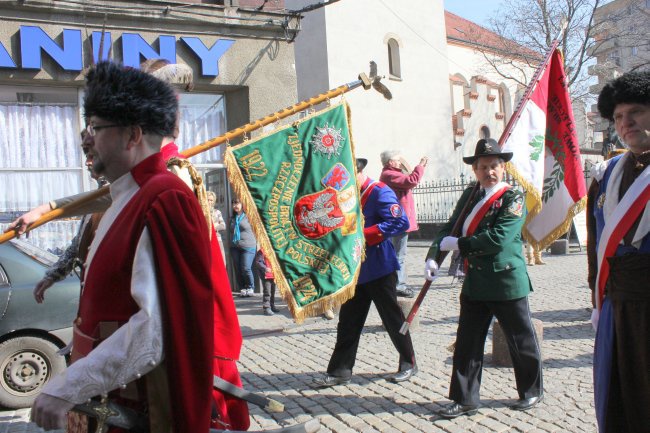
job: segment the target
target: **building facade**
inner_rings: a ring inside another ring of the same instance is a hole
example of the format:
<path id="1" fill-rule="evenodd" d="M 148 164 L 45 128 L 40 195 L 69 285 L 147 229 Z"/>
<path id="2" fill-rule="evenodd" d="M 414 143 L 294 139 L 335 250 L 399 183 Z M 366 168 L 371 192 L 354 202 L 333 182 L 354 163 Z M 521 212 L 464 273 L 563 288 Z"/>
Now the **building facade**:
<path id="1" fill-rule="evenodd" d="M 606 83 L 631 70 L 644 69 L 650 68 L 650 45 L 648 41 L 648 33 L 650 29 L 650 0 L 614 0 L 596 9 L 593 20 L 594 24 L 593 41 L 588 53 L 596 59 L 596 64 L 589 67 L 588 72 L 597 79 L 597 83 L 590 87 L 591 94 L 598 95 Z M 596 135 L 594 146 L 599 148 L 603 146 L 606 150 L 618 144 L 614 129 L 606 119 L 599 118 L 595 103 L 590 109 L 596 114 L 593 116 Z"/>
<path id="2" fill-rule="evenodd" d="M 1 2 L 0 8 L 0 121 L 0 221 L 5 223 L 27 210 L 52 199 L 95 188 L 85 171 L 80 146 L 80 131 L 86 126 L 81 109 L 85 69 L 100 60 L 111 59 L 136 68 L 147 58 L 162 58 L 191 67 L 194 77 L 194 90 L 180 94 L 181 126 L 177 142 L 182 151 L 297 101 L 294 51 L 289 42 L 296 34 L 297 20 L 283 12 L 283 6 L 274 1 L 269 3 L 270 8 L 256 9 L 265 1 L 231 2 L 224 4 L 196 4 L 188 7 L 187 3 L 148 1 L 57 2 L 34 0 L 27 2 Z M 214 148 L 191 159 L 205 176 L 208 188 L 215 191 L 223 214 L 228 216 L 230 205 L 221 148 Z M 63 245 L 74 233 L 74 220 L 49 224 L 34 231 L 37 243 L 49 249 Z"/>
<path id="3" fill-rule="evenodd" d="M 452 109 L 452 124 L 455 145 L 458 150 L 454 161 L 460 173 L 471 176 L 471 167 L 463 163 L 462 157 L 473 155 L 477 141 L 482 138 L 492 138 L 498 141 L 525 90 L 525 86 L 518 83 L 528 83 L 535 71 L 523 57 L 538 58 L 538 54 L 517 46 L 511 52 L 503 52 L 503 43 L 500 36 L 477 24 L 449 12 L 445 12 L 445 23 L 449 58 L 448 67 L 450 94 Z M 491 59 L 496 56 L 509 62 L 499 61 L 498 71 L 492 64 Z"/>
<path id="4" fill-rule="evenodd" d="M 371 177 L 378 178 L 382 167 L 379 156 L 383 150 L 399 149 L 413 166 L 425 155 L 431 159 L 424 176 L 440 178 L 458 176 L 457 168 L 447 163 L 455 154 L 450 125 L 451 110 L 447 69 L 448 55 L 444 29 L 444 11 L 442 1 L 416 0 L 406 2 L 398 0 L 356 0 L 338 2 L 304 14 L 295 43 L 299 98 L 303 99 L 356 79 L 360 72 L 368 73 L 370 61 L 374 61 L 382 81 L 391 91 L 393 98 L 389 101 L 373 90 L 356 90 L 345 95 L 352 112 L 352 128 L 357 156 L 370 160 L 366 171 Z M 315 2 L 307 0 L 286 0 L 287 8 L 298 9 Z"/>

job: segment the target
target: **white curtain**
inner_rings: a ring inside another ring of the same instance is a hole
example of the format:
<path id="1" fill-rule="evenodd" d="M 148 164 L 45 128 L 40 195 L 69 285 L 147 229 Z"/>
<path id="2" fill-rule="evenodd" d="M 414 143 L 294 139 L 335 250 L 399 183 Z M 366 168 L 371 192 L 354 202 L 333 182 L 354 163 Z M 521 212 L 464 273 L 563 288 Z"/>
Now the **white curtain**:
<path id="1" fill-rule="evenodd" d="M 68 167 L 81 169 L 81 157 L 77 106 L 27 105 L 0 105 L 0 169 L 23 168 L 64 168 Z"/>
<path id="2" fill-rule="evenodd" d="M 29 243 L 54 254 L 59 255 L 66 249 L 78 231 L 79 223 L 80 219 L 72 219 L 68 220 L 52 221 L 29 232 L 29 237 L 20 237 Z M 8 223 L 0 224 L 0 231 L 4 232 Z"/>
<path id="3" fill-rule="evenodd" d="M 176 141 L 177 145 L 182 150 L 195 146 L 225 133 L 225 118 L 223 110 L 223 104 L 218 102 L 211 106 L 203 105 L 181 105 L 180 135 Z M 191 158 L 192 164 L 201 164 L 222 162 L 221 146 L 195 156 Z"/>
<path id="4" fill-rule="evenodd" d="M 0 211 L 17 215 L 49 200 L 81 192 L 83 171 L 81 156 L 78 120 L 78 108 L 73 105 L 21 105 L 1 104 L 0 109 Z M 77 231 L 78 220 L 70 220 L 50 223 L 34 231 L 28 241 L 44 249 L 53 250 L 66 246 Z"/>

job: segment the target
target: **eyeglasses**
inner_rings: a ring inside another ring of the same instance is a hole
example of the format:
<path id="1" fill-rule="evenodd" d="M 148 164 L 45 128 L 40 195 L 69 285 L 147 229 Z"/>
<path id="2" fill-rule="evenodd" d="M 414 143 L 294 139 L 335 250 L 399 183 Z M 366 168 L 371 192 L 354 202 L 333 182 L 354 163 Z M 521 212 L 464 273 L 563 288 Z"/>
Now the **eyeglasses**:
<path id="1" fill-rule="evenodd" d="M 113 124 L 105 125 L 98 125 L 88 124 L 86 128 L 86 130 L 90 136 L 95 137 L 98 131 L 99 131 L 106 128 L 117 127 L 121 127 L 122 125 Z"/>

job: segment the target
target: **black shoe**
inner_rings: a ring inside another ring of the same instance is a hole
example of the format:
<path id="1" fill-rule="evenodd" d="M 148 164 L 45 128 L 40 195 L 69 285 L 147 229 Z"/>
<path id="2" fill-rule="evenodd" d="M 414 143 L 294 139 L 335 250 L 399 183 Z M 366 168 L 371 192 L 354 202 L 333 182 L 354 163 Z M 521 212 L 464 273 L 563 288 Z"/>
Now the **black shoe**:
<path id="1" fill-rule="evenodd" d="M 393 375 L 388 378 L 388 380 L 394 383 L 397 383 L 406 381 L 410 380 L 410 378 L 417 374 L 418 370 L 417 365 L 412 368 L 401 371 L 399 371 Z"/>
<path id="2" fill-rule="evenodd" d="M 524 411 L 532 408 L 543 400 L 543 395 L 539 395 L 541 396 L 537 396 L 529 398 L 525 398 L 517 400 L 514 404 L 510 406 L 510 409 L 520 411 Z"/>
<path id="3" fill-rule="evenodd" d="M 312 381 L 318 388 L 322 388 L 329 387 L 337 385 L 348 384 L 351 382 L 350 378 L 344 378 L 333 376 L 328 374 L 321 377 L 316 378 Z"/>
<path id="4" fill-rule="evenodd" d="M 396 294 L 397 294 L 398 297 L 414 298 L 414 293 L 412 289 L 408 288 L 404 288 L 406 289 L 398 289 Z"/>
<path id="5" fill-rule="evenodd" d="M 444 418 L 448 419 L 452 419 L 462 415 L 465 415 L 469 416 L 474 415 L 478 412 L 478 406 L 465 406 L 458 403 L 453 403 L 438 412 L 438 415 Z"/>
<path id="6" fill-rule="evenodd" d="M 275 307 L 271 307 L 271 311 L 274 313 L 278 313 L 280 311 L 279 308 L 278 308 L 274 306 Z"/>
<path id="7" fill-rule="evenodd" d="M 264 315 L 269 316 L 273 316 L 274 314 L 274 313 L 271 308 L 264 308 L 263 311 L 264 311 Z"/>

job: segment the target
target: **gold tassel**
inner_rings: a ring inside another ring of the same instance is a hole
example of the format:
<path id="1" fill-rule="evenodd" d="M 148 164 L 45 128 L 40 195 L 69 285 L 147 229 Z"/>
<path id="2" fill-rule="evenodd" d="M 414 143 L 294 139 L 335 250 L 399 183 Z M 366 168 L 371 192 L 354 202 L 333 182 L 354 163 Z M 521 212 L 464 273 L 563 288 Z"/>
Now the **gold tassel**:
<path id="1" fill-rule="evenodd" d="M 212 210 L 208 204 L 207 195 L 203 178 L 193 165 L 186 159 L 176 157 L 172 157 L 167 162 L 167 168 L 174 173 L 174 166 L 180 170 L 187 169 L 192 180 L 194 194 L 198 200 L 208 225 L 208 231 L 211 240 L 213 223 L 212 218 Z"/>
<path id="2" fill-rule="evenodd" d="M 569 231 L 573 218 L 585 208 L 587 197 L 585 196 L 573 205 L 567 212 L 567 216 L 562 224 L 561 224 L 539 242 L 535 240 L 525 226 L 522 231 L 524 238 L 528 242 L 538 251 L 543 251 L 561 236 Z"/>

